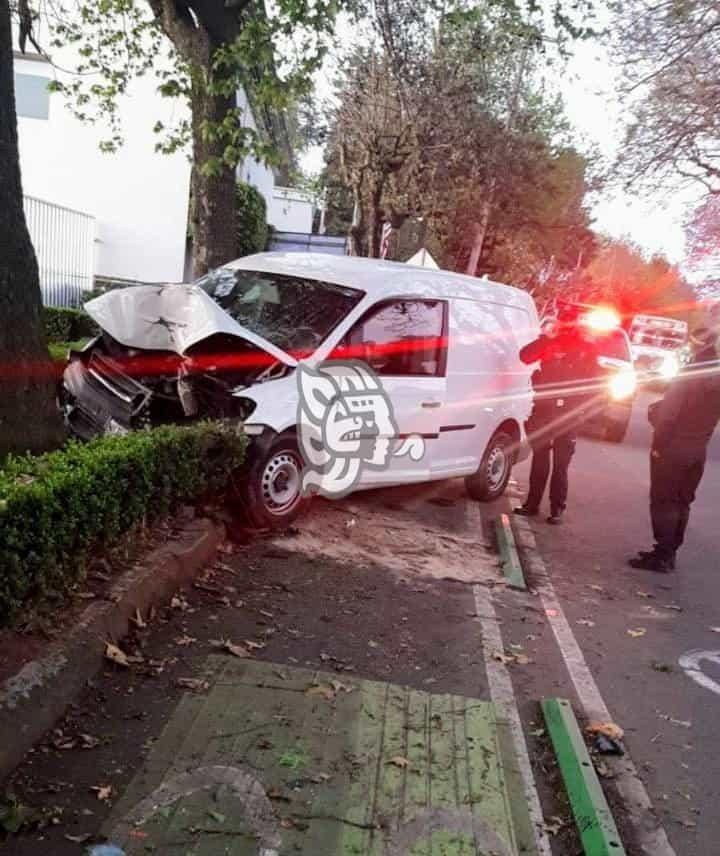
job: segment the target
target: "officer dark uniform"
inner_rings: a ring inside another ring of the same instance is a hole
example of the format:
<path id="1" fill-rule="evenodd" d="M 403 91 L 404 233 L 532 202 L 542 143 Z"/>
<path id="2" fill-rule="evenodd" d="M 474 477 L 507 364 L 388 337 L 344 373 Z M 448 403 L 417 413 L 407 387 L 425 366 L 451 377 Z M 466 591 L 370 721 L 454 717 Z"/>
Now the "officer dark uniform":
<path id="1" fill-rule="evenodd" d="M 720 419 L 720 366 L 716 349 L 717 335 L 702 327 L 691 335 L 693 358 L 689 366 L 671 383 L 662 400 L 650 406 L 648 417 L 654 429 L 650 463 L 650 511 L 655 544 L 653 550 L 641 552 L 628 563 L 635 568 L 664 572 L 674 569 L 676 553 L 683 543 L 691 506 L 704 471 L 708 443 Z"/>
<path id="2" fill-rule="evenodd" d="M 561 524 L 567 501 L 569 466 L 575 450 L 578 427 L 591 415 L 596 395 L 594 384 L 600 373 L 597 361 L 597 352 L 591 337 L 583 332 L 582 326 L 575 324 L 566 326 L 556 335 L 542 335 L 520 351 L 519 357 L 526 365 L 540 361 L 540 368 L 532 375 L 535 398 L 532 413 L 525 427 L 533 452 L 528 497 L 523 505 L 515 509 L 515 513 L 525 516 L 537 516 L 550 473 L 552 456 L 552 476 L 550 482 L 550 498 L 551 514 L 547 519 L 550 524 Z"/>

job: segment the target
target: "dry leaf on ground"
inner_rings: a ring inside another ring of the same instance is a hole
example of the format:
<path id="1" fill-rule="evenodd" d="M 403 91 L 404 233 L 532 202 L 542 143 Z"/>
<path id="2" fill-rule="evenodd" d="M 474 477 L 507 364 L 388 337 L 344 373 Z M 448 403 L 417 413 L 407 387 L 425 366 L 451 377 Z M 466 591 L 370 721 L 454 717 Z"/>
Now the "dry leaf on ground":
<path id="1" fill-rule="evenodd" d="M 129 662 L 128 655 L 117 646 L 109 642 L 107 642 L 105 650 L 105 658 L 118 665 L 125 667 L 129 667 L 130 663 Z"/>
<path id="2" fill-rule="evenodd" d="M 201 678 L 178 678 L 176 683 L 179 687 L 199 691 L 203 691 L 209 689 L 209 682 Z"/>
<path id="3" fill-rule="evenodd" d="M 184 634 L 174 639 L 174 643 L 179 646 L 183 647 L 188 646 L 196 642 L 197 642 L 197 638 L 188 635 Z"/>
<path id="4" fill-rule="evenodd" d="M 395 756 L 388 760 L 386 764 L 392 765 L 404 769 L 408 767 L 409 763 L 408 759 L 402 756 Z"/>
<path id="5" fill-rule="evenodd" d="M 591 721 L 586 728 L 586 732 L 594 735 L 601 734 L 613 740 L 622 740 L 624 736 L 624 731 L 620 726 L 613 722 L 609 721 L 604 722 L 596 721 Z"/>
<path id="6" fill-rule="evenodd" d="M 334 700 L 336 693 L 332 686 L 324 684 L 310 685 L 305 691 L 305 696 L 314 696 L 319 695 L 329 701 Z"/>
<path id="7" fill-rule="evenodd" d="M 95 792 L 98 800 L 103 802 L 108 800 L 112 794 L 113 790 L 112 785 L 99 785 L 91 788 L 91 790 Z"/>
<path id="8" fill-rule="evenodd" d="M 593 627 L 595 626 L 595 622 L 591 620 L 583 618 L 579 619 L 575 622 L 579 625 L 589 627 Z"/>
<path id="9" fill-rule="evenodd" d="M 213 647 L 230 654 L 239 658 L 247 658 L 252 656 L 251 652 L 246 647 L 234 643 L 228 639 L 223 639 L 219 640 L 211 640 L 210 643 Z"/>
<path id="10" fill-rule="evenodd" d="M 134 616 L 132 616 L 130 620 L 140 629 L 146 628 L 147 624 L 143 618 L 139 609 L 140 608 L 136 608 Z"/>
<path id="11" fill-rule="evenodd" d="M 646 628 L 639 628 L 635 629 L 628 629 L 626 634 L 634 638 L 639 638 L 645 636 L 647 631 Z"/>
<path id="12" fill-rule="evenodd" d="M 257 650 L 261 650 L 265 648 L 266 644 L 262 643 L 258 643 L 247 639 L 243 641 L 244 646 L 246 646 L 248 650 L 252 651 Z"/>

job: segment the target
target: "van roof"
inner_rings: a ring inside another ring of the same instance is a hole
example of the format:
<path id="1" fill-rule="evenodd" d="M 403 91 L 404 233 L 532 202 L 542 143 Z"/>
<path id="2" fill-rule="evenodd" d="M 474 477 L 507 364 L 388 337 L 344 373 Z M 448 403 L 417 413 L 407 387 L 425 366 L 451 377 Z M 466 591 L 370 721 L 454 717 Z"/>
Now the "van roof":
<path id="1" fill-rule="evenodd" d="M 301 276 L 361 290 L 376 298 L 404 295 L 471 299 L 514 306 L 531 312 L 535 305 L 530 295 L 518 288 L 448 271 L 428 269 L 391 261 L 317 253 L 269 252 L 243 257 L 227 264 L 226 268 Z"/>

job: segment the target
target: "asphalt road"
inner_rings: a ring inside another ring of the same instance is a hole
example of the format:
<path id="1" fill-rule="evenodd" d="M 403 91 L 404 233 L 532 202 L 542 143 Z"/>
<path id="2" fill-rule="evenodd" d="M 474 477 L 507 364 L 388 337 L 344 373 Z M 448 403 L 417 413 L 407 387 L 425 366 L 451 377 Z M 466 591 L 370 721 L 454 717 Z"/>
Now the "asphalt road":
<path id="1" fill-rule="evenodd" d="M 626 558 L 652 545 L 648 508 L 648 455 L 651 434 L 645 415 L 652 396 L 645 393 L 636 400 L 631 429 L 623 446 L 581 438 L 571 470 L 571 493 L 566 525 L 558 529 L 539 522 L 534 525 L 539 547 L 551 571 L 554 584 L 606 702 L 616 721 L 626 729 L 628 746 L 679 856 L 708 856 L 718 852 L 720 814 L 717 810 L 720 787 L 720 514 L 720 431 L 712 439 L 706 471 L 693 510 L 685 544 L 675 574 L 661 575 L 629 569 Z M 699 665 L 710 680 L 710 687 L 701 686 L 684 671 L 678 660 L 690 651 L 717 652 L 718 664 L 704 658 Z M 521 489 L 526 486 L 528 466 L 524 465 L 516 472 Z"/>

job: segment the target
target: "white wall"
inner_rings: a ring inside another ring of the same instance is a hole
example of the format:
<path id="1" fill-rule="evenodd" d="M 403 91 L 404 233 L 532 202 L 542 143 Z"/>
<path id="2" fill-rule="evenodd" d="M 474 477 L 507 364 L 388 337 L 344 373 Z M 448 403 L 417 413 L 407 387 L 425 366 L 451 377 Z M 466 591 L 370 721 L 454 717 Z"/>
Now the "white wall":
<path id="1" fill-rule="evenodd" d="M 151 128 L 157 120 L 170 123 L 178 106 L 156 95 L 157 81 L 152 77 L 135 81 L 119 105 L 125 144 L 116 154 L 103 154 L 97 143 L 106 136 L 102 131 L 75 118 L 65 104 L 62 95 L 50 94 L 49 119 L 18 117 L 20 156 L 24 193 L 88 213 L 96 218 L 96 274 L 142 281 L 173 281 L 182 279 L 188 200 L 190 167 L 185 154 L 161 155 L 154 152 L 156 137 Z M 15 72 L 52 78 L 55 72 L 47 63 L 15 57 Z"/>
<path id="2" fill-rule="evenodd" d="M 310 233 L 312 229 L 313 212 L 314 208 L 312 196 L 301 190 L 279 186 L 274 188 L 272 199 L 268 209 L 268 222 L 281 231 L 303 233 Z"/>

